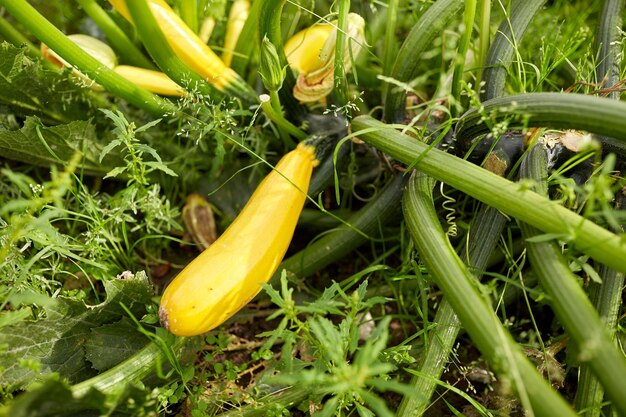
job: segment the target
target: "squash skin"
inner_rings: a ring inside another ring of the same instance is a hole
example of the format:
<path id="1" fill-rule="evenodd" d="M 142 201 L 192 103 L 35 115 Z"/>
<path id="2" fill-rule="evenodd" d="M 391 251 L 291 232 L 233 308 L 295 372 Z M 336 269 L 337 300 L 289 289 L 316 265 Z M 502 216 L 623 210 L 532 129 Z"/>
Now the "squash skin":
<path id="1" fill-rule="evenodd" d="M 262 181 L 242 211 L 222 235 L 208 248 L 183 269 L 166 289 L 161 300 L 159 315 L 163 326 L 172 333 L 179 336 L 193 336 L 209 331 L 224 322 L 254 298 L 261 289 L 260 283 L 268 281 L 277 269 L 287 250 L 306 199 L 306 194 L 313 168 L 318 164 L 314 147 L 301 143 L 298 147 L 285 155 L 270 174 Z"/>

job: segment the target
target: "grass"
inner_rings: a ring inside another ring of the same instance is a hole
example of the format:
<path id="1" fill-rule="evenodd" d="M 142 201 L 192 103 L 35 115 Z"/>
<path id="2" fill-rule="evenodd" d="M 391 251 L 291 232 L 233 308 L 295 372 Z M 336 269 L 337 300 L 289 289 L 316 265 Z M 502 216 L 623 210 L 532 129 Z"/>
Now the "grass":
<path id="1" fill-rule="evenodd" d="M 625 211 L 624 56 L 623 7 L 619 2 L 472 1 L 304 2 L 253 2 L 233 54 L 232 73 L 225 78 L 206 79 L 159 28 L 158 18 L 141 19 L 133 26 L 102 2 L 80 0 L 82 8 L 70 11 L 43 1 L 0 1 L 0 105 L 0 415 L 354 416 L 528 415 L 543 416 L 605 416 L 626 414 L 626 405 L 619 389 L 626 384 L 623 290 L 626 267 Z M 201 193 L 214 213 L 218 235 L 233 221 L 263 176 L 298 142 L 310 135 L 326 135 L 334 144 L 314 174 L 307 204 L 284 260 L 256 298 L 225 323 L 205 334 L 186 338 L 174 336 L 159 325 L 159 297 L 170 280 L 200 252 L 188 218 L 207 214 L 184 209 L 187 195 Z M 306 27 L 323 21 L 339 28 L 322 71 L 336 87 L 326 98 L 306 105 L 295 100 L 292 89 L 303 80 L 289 66 L 282 47 L 287 38 Z M 87 17 L 94 20 L 123 63 L 161 70 L 187 91 L 182 98 L 162 98 L 107 70 L 63 35 L 83 31 Z M 220 55 L 227 31 L 231 1 L 178 0 L 172 8 L 195 33 L 209 16 L 217 23 L 207 45 Z M 103 88 L 90 92 L 69 69 L 57 70 L 38 55 L 39 42 L 45 42 Z M 364 40 L 350 39 L 349 12 L 365 19 Z M 149 11 L 150 0 L 137 0 L 128 12 L 136 17 Z M 359 55 L 350 45 L 361 43 Z"/>

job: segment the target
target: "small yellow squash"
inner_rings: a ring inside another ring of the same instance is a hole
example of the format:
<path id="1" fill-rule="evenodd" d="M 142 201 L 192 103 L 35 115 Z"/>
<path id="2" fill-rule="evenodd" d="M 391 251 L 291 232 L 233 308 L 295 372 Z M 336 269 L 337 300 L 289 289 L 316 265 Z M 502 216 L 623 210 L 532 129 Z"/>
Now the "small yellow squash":
<path id="1" fill-rule="evenodd" d="M 271 173 L 262 181 L 242 211 L 226 231 L 210 246 L 180 272 L 166 289 L 161 300 L 159 315 L 163 326 L 174 334 L 181 336 L 193 336 L 209 331 L 224 322 L 254 298 L 261 288 L 260 282 L 267 282 L 277 269 L 289 245 L 306 198 L 306 194 L 313 168 L 318 164 L 315 154 L 315 148 L 301 142 L 297 147 L 282 158 Z"/>

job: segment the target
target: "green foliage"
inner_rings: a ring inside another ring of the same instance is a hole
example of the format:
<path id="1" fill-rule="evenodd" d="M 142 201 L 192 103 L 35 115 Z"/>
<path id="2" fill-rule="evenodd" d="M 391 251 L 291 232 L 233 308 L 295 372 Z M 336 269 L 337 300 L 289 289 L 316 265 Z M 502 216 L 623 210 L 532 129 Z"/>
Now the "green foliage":
<path id="1" fill-rule="evenodd" d="M 619 412 L 589 371 L 575 385 L 583 348 L 566 343 L 570 335 L 549 309 L 559 297 L 537 283 L 536 267 L 527 262 L 527 247 L 555 242 L 577 289 L 600 288 L 597 309 L 611 305 L 607 322 L 618 341 L 624 342 L 624 318 L 619 295 L 624 276 L 597 261 L 623 265 L 624 188 L 624 102 L 598 98 L 623 96 L 623 84 L 600 85 L 603 66 L 624 77 L 623 7 L 615 0 L 600 2 L 534 1 L 532 9 L 522 0 L 504 2 L 478 1 L 472 28 L 473 2 L 433 0 L 346 2 L 269 0 L 254 6 L 243 36 L 236 49 L 233 67 L 242 79 L 233 91 L 239 94 L 273 92 L 268 108 L 194 85 L 192 76 L 176 79 L 188 93 L 177 99 L 153 97 L 152 106 L 134 96 L 86 89 L 68 69 L 59 70 L 37 58 L 36 28 L 8 13 L 2 16 L 36 48 L 0 44 L 0 398 L 0 416 L 81 415 L 289 416 L 413 416 L 417 410 L 458 415 L 511 415 L 528 405 L 523 390 L 513 399 L 508 372 L 512 355 L 501 355 L 491 369 L 483 360 L 503 343 L 480 343 L 489 331 L 501 326 L 552 380 L 565 386 L 548 406 L 573 404 L 584 409 L 584 399 L 593 397 L 593 416 Z M 377 150 L 354 139 L 345 153 L 336 151 L 337 165 L 311 183 L 328 184 L 307 204 L 314 220 L 297 228 L 278 289 L 264 284 L 264 291 L 229 322 L 198 339 L 177 338 L 158 326 L 159 310 L 150 280 L 159 289 L 199 252 L 184 234 L 180 213 L 188 194 L 198 192 L 210 200 L 220 232 L 235 218 L 263 176 L 302 135 L 335 133 L 345 114 L 351 120 L 345 131 L 367 141 L 378 136 Z M 292 94 L 296 74 L 285 66 L 281 47 L 287 38 L 310 24 L 331 21 L 349 12 L 359 13 L 366 21 L 366 41 L 347 78 L 339 67 L 341 90 L 314 104 L 299 105 Z M 464 262 L 473 257 L 469 243 L 500 224 L 477 225 L 482 206 L 471 194 L 501 209 L 512 208 L 517 220 L 531 217 L 550 231 L 522 240 L 517 223 L 500 215 L 502 234 L 487 267 L 468 265 L 464 279 L 476 290 L 485 314 L 471 318 L 470 290 L 459 295 L 455 305 L 435 272 L 454 264 L 436 260 L 455 251 Z M 430 225 L 455 226 L 431 255 L 418 252 L 398 209 L 403 183 L 397 171 L 419 169 L 450 184 L 434 188 Z M 552 202 L 533 198 L 534 181 L 515 182 L 523 151 L 509 155 L 500 179 L 471 163 L 487 168 L 511 138 L 525 135 L 527 142 L 542 141 L 552 147 L 548 185 Z M 199 24 L 209 15 L 216 21 L 208 46 L 220 55 L 232 0 L 179 0 L 168 3 Z M 81 7 L 37 0 L 28 2 L 64 33 L 100 33 Z M 270 28 L 274 77 L 269 85 L 258 27 Z M 587 129 L 584 149 L 573 151 L 557 129 Z M 500 26 L 516 32 L 496 49 L 491 64 L 484 60 Z M 110 10 L 113 24 L 141 48 L 134 26 Z M 492 67 L 498 70 L 501 82 L 479 83 Z M 505 370 L 486 382 L 474 379 L 477 366 L 487 374 Z M 392 177 L 396 199 L 377 200 L 389 190 Z M 613 41 L 601 51 L 597 44 L 600 34 Z M 497 93 L 500 99 L 480 102 L 485 92 Z M 476 326 L 495 310 L 493 325 Z M 465 311 L 464 331 L 459 335 L 458 313 Z M 372 120 L 384 118 L 402 123 L 391 127 Z M 440 390 L 421 391 L 419 379 Z M 483 178 L 499 182 L 488 193 Z M 0 0 L 0 9 L 11 10 L 10 0 Z M 562 225 L 551 209 L 568 218 Z M 539 378 L 532 365 L 523 373 Z M 557 395 L 546 388 L 535 396 Z M 524 37 L 518 30 L 530 19 Z M 437 357 L 444 342 L 450 347 Z"/>
<path id="2" fill-rule="evenodd" d="M 75 81 L 69 77 L 69 71 L 61 71 L 44 66 L 41 62 L 34 61 L 26 55 L 26 48 L 17 48 L 3 41 L 0 45 L 0 104 L 5 105 L 9 112 L 21 115 L 36 115 L 50 123 L 66 123 L 76 120 L 84 120 L 93 114 L 94 104 L 100 107 L 105 105 L 104 101 L 89 90 L 82 87 Z"/>
<path id="3" fill-rule="evenodd" d="M 136 328 L 124 325 L 122 304 L 126 305 L 133 314 L 141 314 L 145 309 L 144 305 L 151 302 L 152 290 L 145 273 L 123 275 L 105 282 L 106 299 L 102 303 L 88 307 L 84 302 L 64 297 L 51 298 L 43 307 L 45 318 L 37 320 L 26 320 L 0 329 L 0 344 L 3 348 L 0 358 L 0 375 L 4 387 L 9 386 L 13 389 L 22 389 L 50 373 L 58 373 L 71 382 L 77 382 L 94 375 L 94 369 L 98 370 L 119 362 L 132 353 L 131 345 L 137 345 Z M 114 323 L 123 325 L 117 328 L 118 346 L 128 345 L 125 349 L 110 350 L 116 346 L 108 346 L 105 352 L 98 339 L 109 330 Z M 90 362 L 90 358 L 98 358 L 95 362 Z"/>

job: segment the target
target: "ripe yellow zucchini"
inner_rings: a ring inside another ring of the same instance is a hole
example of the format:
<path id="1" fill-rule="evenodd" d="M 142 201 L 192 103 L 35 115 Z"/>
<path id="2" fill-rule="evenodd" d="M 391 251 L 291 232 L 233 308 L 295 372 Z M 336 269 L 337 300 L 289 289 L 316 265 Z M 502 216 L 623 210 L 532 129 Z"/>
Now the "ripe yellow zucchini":
<path id="1" fill-rule="evenodd" d="M 237 218 L 217 240 L 181 271 L 166 289 L 161 300 L 159 315 L 163 326 L 171 332 L 180 336 L 191 336 L 206 332 L 221 324 L 248 303 L 261 289 L 260 283 L 268 281 L 277 269 L 289 245 L 306 198 L 306 194 L 313 169 L 318 163 L 314 147 L 301 142 L 297 147 L 282 158 L 271 173 L 263 180 Z"/>

